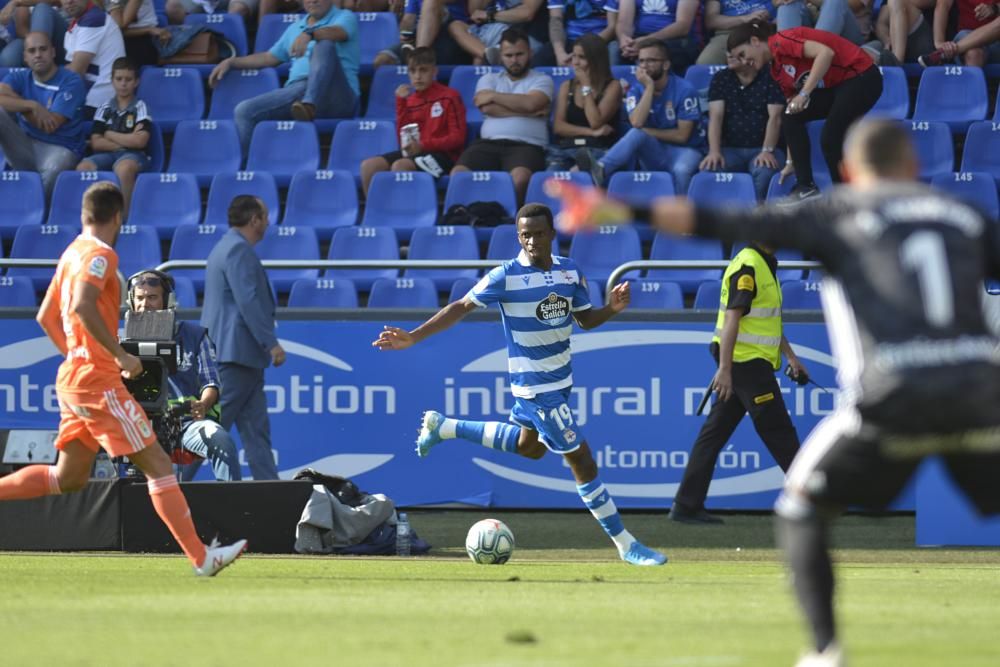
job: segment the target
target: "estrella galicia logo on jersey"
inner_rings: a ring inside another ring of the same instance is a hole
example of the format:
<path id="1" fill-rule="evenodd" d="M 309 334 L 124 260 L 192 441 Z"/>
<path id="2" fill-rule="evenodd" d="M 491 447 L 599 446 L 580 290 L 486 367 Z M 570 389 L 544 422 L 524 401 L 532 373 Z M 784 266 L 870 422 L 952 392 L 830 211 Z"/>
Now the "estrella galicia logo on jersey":
<path id="1" fill-rule="evenodd" d="M 568 318 L 570 311 L 570 304 L 568 299 L 552 292 L 542 301 L 536 306 L 536 315 L 537 319 L 545 323 L 553 326 L 557 326 L 561 324 Z"/>
<path id="2" fill-rule="evenodd" d="M 104 279 L 108 265 L 107 259 L 103 256 L 100 255 L 93 258 L 88 268 L 88 273 L 93 276 L 99 279 Z"/>

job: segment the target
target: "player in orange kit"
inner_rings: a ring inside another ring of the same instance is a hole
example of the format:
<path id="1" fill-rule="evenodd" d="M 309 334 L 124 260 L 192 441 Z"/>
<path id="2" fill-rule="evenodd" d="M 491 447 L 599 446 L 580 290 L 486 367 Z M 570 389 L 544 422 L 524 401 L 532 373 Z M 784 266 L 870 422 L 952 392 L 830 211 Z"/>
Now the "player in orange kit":
<path id="1" fill-rule="evenodd" d="M 140 360 L 123 349 L 114 335 L 118 325 L 122 291 L 117 277 L 118 257 L 113 248 L 122 224 L 123 197 L 117 187 L 107 181 L 94 184 L 84 193 L 81 213 L 83 232 L 64 251 L 36 319 L 65 358 L 58 371 L 56 386 L 60 407 L 60 423 L 56 446 L 61 452 L 56 465 L 32 465 L 0 479 L 0 500 L 21 499 L 79 491 L 87 484 L 96 455 L 101 447 L 111 456 L 127 456 L 147 477 L 150 497 L 154 507 L 200 576 L 212 576 L 239 557 L 247 546 L 244 539 L 227 546 L 204 545 L 196 533 L 188 505 L 175 477 L 170 459 L 158 443 L 148 418 L 126 389 L 120 376 L 136 377 L 143 371 Z"/>

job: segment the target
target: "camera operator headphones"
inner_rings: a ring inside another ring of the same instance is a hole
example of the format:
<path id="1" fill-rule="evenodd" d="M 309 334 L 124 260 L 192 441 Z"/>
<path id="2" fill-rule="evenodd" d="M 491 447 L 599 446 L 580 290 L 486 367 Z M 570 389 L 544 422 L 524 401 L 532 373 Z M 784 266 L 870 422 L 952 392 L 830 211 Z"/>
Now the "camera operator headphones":
<path id="1" fill-rule="evenodd" d="M 154 269 L 148 269 L 137 272 L 128 278 L 128 286 L 127 299 L 130 310 L 135 310 L 134 297 L 135 288 L 139 286 L 162 287 L 164 304 L 166 309 L 176 309 L 177 305 L 174 279 L 167 273 Z M 143 276 L 149 276 L 143 280 Z"/>

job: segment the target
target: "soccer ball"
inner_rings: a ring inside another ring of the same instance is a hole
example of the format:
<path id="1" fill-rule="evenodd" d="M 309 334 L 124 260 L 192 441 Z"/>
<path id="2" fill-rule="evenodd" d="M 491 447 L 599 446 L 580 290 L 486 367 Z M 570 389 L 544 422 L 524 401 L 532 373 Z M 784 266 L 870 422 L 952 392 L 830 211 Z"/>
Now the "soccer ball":
<path id="1" fill-rule="evenodd" d="M 485 519 L 478 522 L 471 527 L 466 538 L 466 550 L 470 558 L 478 564 L 502 564 L 508 562 L 514 547 L 514 537 L 509 528 L 501 521 L 494 519 Z"/>

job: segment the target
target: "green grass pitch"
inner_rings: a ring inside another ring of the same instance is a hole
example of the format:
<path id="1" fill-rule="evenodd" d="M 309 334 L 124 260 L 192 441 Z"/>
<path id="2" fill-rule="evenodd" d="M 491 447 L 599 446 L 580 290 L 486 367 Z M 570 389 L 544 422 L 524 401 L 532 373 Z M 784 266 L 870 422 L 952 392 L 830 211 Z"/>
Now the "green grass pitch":
<path id="1" fill-rule="evenodd" d="M 195 579 L 180 556 L 0 554 L 0 665 L 277 665 L 535 667 L 622 666 L 780 667 L 793 664 L 806 639 L 779 555 L 774 549 L 770 516 L 730 516 L 723 527 L 677 526 L 658 514 L 625 513 L 626 525 L 640 538 L 667 552 L 672 561 L 662 568 L 634 568 L 619 562 L 610 544 L 587 513 L 418 511 L 410 513 L 414 530 L 437 547 L 427 558 L 272 557 L 248 555 L 214 580 Z M 840 625 L 852 667 L 897 666 L 996 667 L 1000 662 L 1000 556 L 996 550 L 933 550 L 913 548 L 913 517 L 854 517 L 843 519 L 835 533 Z M 467 526 L 491 515 L 511 526 L 518 543 L 512 562 L 502 566 L 477 566 L 467 559 L 462 546 Z"/>

